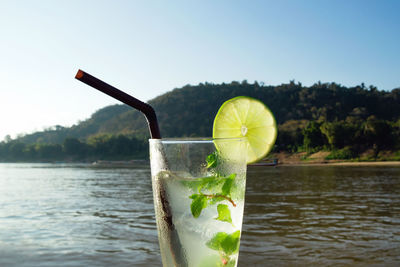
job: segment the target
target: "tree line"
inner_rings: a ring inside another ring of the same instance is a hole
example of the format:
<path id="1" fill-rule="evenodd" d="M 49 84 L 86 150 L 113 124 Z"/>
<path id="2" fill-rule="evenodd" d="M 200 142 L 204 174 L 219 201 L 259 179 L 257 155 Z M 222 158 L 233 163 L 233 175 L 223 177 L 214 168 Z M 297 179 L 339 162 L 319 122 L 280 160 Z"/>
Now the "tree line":
<path id="1" fill-rule="evenodd" d="M 23 143 L 18 140 L 11 140 L 0 142 L 0 162 L 29 162 L 82 161 L 109 160 L 127 160 L 148 158 L 148 147 L 147 140 L 141 139 L 131 136 L 119 135 L 101 134 L 89 137 L 86 141 L 82 141 L 77 138 L 67 137 L 62 144 L 48 144 L 44 143 L 28 144 Z"/>
<path id="2" fill-rule="evenodd" d="M 371 159 L 376 159 L 381 151 L 395 151 L 400 160 L 400 120 L 394 122 L 378 119 L 374 116 L 370 116 L 366 120 L 349 116 L 346 120 L 329 122 L 320 120 L 292 120 L 278 126 L 278 137 L 273 152 L 306 152 L 311 153 L 321 151 L 332 151 L 327 159 L 351 159 L 358 158 L 364 151 L 370 151 Z M 8 140 L 0 143 L 0 162 L 12 162 L 27 161 L 31 162 L 56 161 L 82 161 L 148 159 L 148 139 L 122 135 L 100 134 L 88 138 L 84 141 L 71 137 L 66 138 L 62 144 L 48 144 L 44 143 L 32 144 L 26 144 L 16 140 Z"/>
<path id="3" fill-rule="evenodd" d="M 380 152 L 385 151 L 397 152 L 397 156 L 400 160 L 400 120 L 394 122 L 386 120 L 378 119 L 374 116 L 370 116 L 365 120 L 355 117 L 349 116 L 345 120 L 329 122 L 320 120 L 306 121 L 289 121 L 284 124 L 279 126 L 279 132 L 275 151 L 304 152 L 311 153 L 321 151 L 332 151 L 327 159 L 350 159 L 359 158 L 361 154 L 368 151 L 371 159 L 377 159 Z"/>

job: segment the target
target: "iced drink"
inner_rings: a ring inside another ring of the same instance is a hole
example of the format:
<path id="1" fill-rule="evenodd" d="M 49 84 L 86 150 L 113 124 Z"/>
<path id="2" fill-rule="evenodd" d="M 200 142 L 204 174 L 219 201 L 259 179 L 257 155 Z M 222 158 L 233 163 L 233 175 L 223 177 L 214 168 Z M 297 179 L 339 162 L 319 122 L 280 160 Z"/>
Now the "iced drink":
<path id="1" fill-rule="evenodd" d="M 150 154 L 153 190 L 159 241 L 164 266 L 236 266 L 237 264 L 243 216 L 246 175 L 246 159 L 244 153 L 233 153 L 232 148 L 240 150 L 243 142 L 241 138 L 227 139 L 203 141 L 198 140 L 192 141 L 168 141 L 157 139 L 150 139 Z M 228 151 L 223 148 L 229 146 L 229 153 L 223 153 Z"/>

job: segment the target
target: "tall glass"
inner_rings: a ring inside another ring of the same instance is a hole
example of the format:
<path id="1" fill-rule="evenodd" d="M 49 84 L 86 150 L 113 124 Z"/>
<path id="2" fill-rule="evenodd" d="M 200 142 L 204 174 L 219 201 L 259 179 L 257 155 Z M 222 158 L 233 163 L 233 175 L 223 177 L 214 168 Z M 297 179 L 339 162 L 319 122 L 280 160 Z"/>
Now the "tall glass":
<path id="1" fill-rule="evenodd" d="M 154 201 L 159 241 L 163 266 L 236 266 L 237 264 L 243 216 L 246 175 L 245 143 L 239 138 L 234 139 L 194 140 L 176 140 L 150 139 L 150 158 Z"/>

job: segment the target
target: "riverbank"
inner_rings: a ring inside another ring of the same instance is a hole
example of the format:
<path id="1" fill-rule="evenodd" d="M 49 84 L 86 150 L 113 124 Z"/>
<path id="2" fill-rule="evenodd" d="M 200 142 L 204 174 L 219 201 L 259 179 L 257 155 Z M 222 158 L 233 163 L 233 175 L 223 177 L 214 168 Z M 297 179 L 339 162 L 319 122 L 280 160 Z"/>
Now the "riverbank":
<path id="1" fill-rule="evenodd" d="M 369 161 L 362 162 L 350 161 L 346 162 L 346 161 L 339 162 L 335 162 L 327 161 L 328 162 L 318 163 L 303 162 L 295 163 L 278 163 L 278 166 L 400 166 L 400 161 L 377 161 L 373 162 Z"/>
<path id="2" fill-rule="evenodd" d="M 294 153 L 286 152 L 271 153 L 266 160 L 263 160 L 252 165 L 262 166 L 289 165 L 351 165 L 355 166 L 372 165 L 400 165 L 400 152 L 387 151 L 383 151 L 379 153 L 377 158 L 375 159 L 371 151 L 363 153 L 359 158 L 349 159 L 328 159 L 331 152 L 329 151 L 320 151 L 315 153 L 299 152 Z M 134 159 L 128 158 L 121 160 L 121 158 L 110 159 L 97 159 L 92 157 L 76 159 L 70 157 L 66 158 L 58 158 L 43 160 L 38 159 L 34 160 L 25 159 L 13 160 L 0 160 L 0 163 L 83 163 L 101 167 L 108 166 L 114 167 L 115 166 L 125 166 L 127 167 L 139 165 L 149 165 L 149 157 L 138 157 Z"/>
<path id="3" fill-rule="evenodd" d="M 274 153 L 270 155 L 271 158 L 275 158 L 278 160 L 278 164 L 287 166 L 294 165 L 334 165 L 341 166 L 339 165 L 354 166 L 373 166 L 371 165 L 379 166 L 400 165 L 400 161 L 396 160 L 393 160 L 394 156 L 387 155 L 387 152 L 385 157 L 379 157 L 375 160 L 373 160 L 367 154 L 362 158 L 342 160 L 340 159 L 326 159 L 330 152 L 324 151 L 320 151 L 320 152 L 309 154 L 306 152 L 291 153 L 285 152 Z"/>

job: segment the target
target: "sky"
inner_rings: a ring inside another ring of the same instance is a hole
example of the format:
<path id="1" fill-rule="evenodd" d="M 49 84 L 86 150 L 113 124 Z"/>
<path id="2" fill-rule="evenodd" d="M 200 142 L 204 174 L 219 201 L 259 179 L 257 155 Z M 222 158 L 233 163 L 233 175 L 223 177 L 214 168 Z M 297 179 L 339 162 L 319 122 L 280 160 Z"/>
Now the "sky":
<path id="1" fill-rule="evenodd" d="M 347 86 L 354 86 L 363 83 L 376 86 L 380 90 L 391 90 L 400 86 L 400 0 L 284 0 L 280 1 L 256 0 L 153 1 L 119 0 L 108 1 L 94 0 L 35 0 L 0 0 L 0 142 L 7 135 L 16 136 L 42 130 L 55 125 L 70 126 L 88 118 L 96 110 L 119 102 L 74 79 L 77 70 L 81 69 L 122 90 L 142 100 L 147 101 L 168 91 L 189 84 L 194 85 L 206 82 L 217 83 L 246 80 L 251 83 L 255 81 L 263 82 L 267 85 L 277 85 L 294 80 L 308 86 L 318 82 L 334 82 Z"/>

